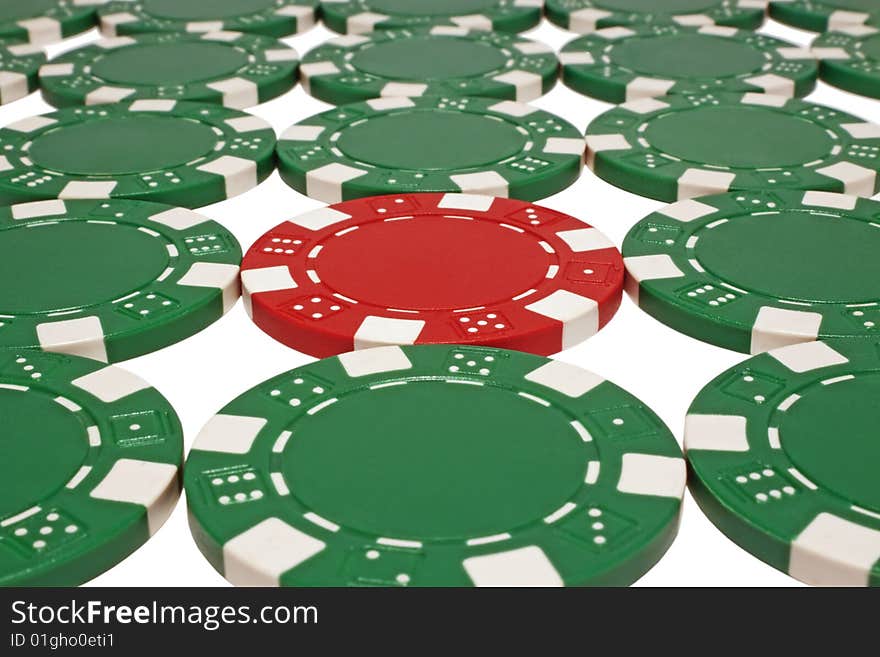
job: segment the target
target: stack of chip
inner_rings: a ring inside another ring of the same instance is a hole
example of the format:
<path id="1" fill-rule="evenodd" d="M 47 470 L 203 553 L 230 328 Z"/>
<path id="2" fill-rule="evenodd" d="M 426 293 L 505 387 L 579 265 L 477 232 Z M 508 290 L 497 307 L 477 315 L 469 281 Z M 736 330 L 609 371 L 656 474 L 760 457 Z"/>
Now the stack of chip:
<path id="1" fill-rule="evenodd" d="M 706 386 L 690 408 L 685 435 L 691 490 L 710 520 L 755 556 L 813 584 L 880 585 L 880 499 L 868 464 L 876 461 L 880 323 L 879 204 L 866 198 L 880 191 L 880 127 L 839 110 L 803 101 L 821 79 L 847 90 L 880 99 L 880 12 L 870 0 L 780 0 L 769 3 L 771 17 L 821 34 L 809 50 L 754 31 L 765 21 L 767 0 L 546 0 L 547 18 L 578 36 L 557 55 L 546 45 L 517 35 L 541 22 L 545 0 L 226 0 L 38 0 L 0 11 L 0 104 L 35 91 L 59 110 L 0 128 L 0 259 L 23 283 L 0 292 L 0 406 L 11 486 L 0 519 L 0 584 L 79 585 L 120 561 L 160 528 L 185 486 L 192 533 L 209 563 L 234 584 L 273 586 L 566 586 L 631 584 L 658 562 L 676 537 L 687 476 L 685 458 L 669 428 L 645 403 L 596 374 L 548 357 L 588 340 L 611 321 L 626 290 L 641 308 L 674 329 L 710 344 L 755 355 Z M 242 294 L 247 315 L 270 337 L 319 361 L 272 378 L 229 403 L 199 434 L 183 469 L 183 431 L 174 409 L 154 388 L 111 364 L 156 351 L 196 334 L 230 310 Z M 328 205 L 278 224 L 242 254 L 234 234 L 192 210 L 256 188 L 277 166 L 290 188 Z M 575 216 L 536 203 L 576 183 L 585 164 L 611 185 L 669 204 L 633 226 L 620 251 L 600 231 Z M 305 91 L 335 107 L 290 126 L 277 141 L 272 126 L 244 110 L 288 93 L 300 78 Z M 560 71 L 567 87 L 613 105 L 582 133 L 561 117 L 527 104 L 552 90 Z M 301 57 L 280 39 L 310 28 L 318 16 L 339 35 Z M 99 25 L 105 38 L 48 61 L 39 47 Z M 40 477 L 30 476 L 34 441 L 39 441 Z"/>

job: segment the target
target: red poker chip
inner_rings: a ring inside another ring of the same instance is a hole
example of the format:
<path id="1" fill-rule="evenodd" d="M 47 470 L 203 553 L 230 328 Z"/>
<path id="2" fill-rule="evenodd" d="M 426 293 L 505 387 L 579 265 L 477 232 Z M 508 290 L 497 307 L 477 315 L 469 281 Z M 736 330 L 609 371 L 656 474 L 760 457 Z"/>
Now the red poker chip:
<path id="1" fill-rule="evenodd" d="M 522 201 L 465 194 L 410 194 L 363 198 L 318 209 L 275 227 L 252 245 L 242 264 L 242 282 L 246 309 L 256 324 L 272 337 L 297 350 L 318 357 L 389 344 L 475 344 L 549 355 L 583 342 L 608 323 L 620 305 L 624 278 L 623 258 L 611 241 L 596 229 L 568 215 Z"/>

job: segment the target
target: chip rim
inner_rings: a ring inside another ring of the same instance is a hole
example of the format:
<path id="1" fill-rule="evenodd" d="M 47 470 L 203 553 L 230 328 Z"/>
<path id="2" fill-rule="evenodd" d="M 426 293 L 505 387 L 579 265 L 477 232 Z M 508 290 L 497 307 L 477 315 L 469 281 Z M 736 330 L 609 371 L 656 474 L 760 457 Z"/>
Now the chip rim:
<path id="1" fill-rule="evenodd" d="M 292 90 L 298 81 L 299 55 L 295 49 L 280 41 L 262 35 L 225 31 L 192 33 L 185 32 L 149 33 L 128 37 L 103 38 L 57 56 L 40 69 L 40 84 L 43 100 L 57 108 L 146 99 L 169 99 L 187 102 L 214 103 L 233 109 L 242 110 L 268 101 Z M 220 78 L 211 78 L 165 87 L 161 85 L 124 85 L 100 78 L 92 68 L 104 58 L 128 48 L 207 42 L 242 52 L 247 61 L 244 67 Z M 255 75 L 248 70 L 254 67 L 269 65 L 279 68 L 270 75 Z M 167 93 L 177 88 L 181 93 Z"/>
<path id="2" fill-rule="evenodd" d="M 233 308 L 240 295 L 239 275 L 242 250 L 235 236 L 219 223 L 189 210 L 150 202 L 119 200 L 70 200 L 65 201 L 39 201 L 0 208 L 0 232 L 41 225 L 43 230 L 72 221 L 116 225 L 121 223 L 163 243 L 161 247 L 168 255 L 169 263 L 156 280 L 145 282 L 142 288 L 127 291 L 124 297 L 108 299 L 67 309 L 61 316 L 53 309 L 16 314 L 6 309 L 0 313 L 20 338 L 22 328 L 30 338 L 27 344 L 7 344 L 8 334 L 0 333 L 0 349 L 24 349 L 89 357 L 105 364 L 127 360 L 175 344 L 198 333 L 220 319 Z M 145 328 L 141 314 L 133 316 L 134 310 L 122 312 L 120 303 L 135 304 L 135 297 L 148 293 L 163 295 L 178 302 L 170 319 L 150 320 Z M 187 242 L 205 236 L 206 232 L 225 241 L 229 249 L 217 254 L 194 255 Z M 166 293 L 186 287 L 190 301 L 184 305 L 182 296 L 173 296 Z"/>
<path id="3" fill-rule="evenodd" d="M 5 105 L 26 97 L 37 90 L 40 86 L 38 71 L 47 61 L 46 53 L 41 47 L 28 44 L 4 43 L 0 42 L 0 105 Z"/>
<path id="4" fill-rule="evenodd" d="M 691 25 L 715 25 L 740 28 L 746 30 L 756 30 L 762 26 L 765 20 L 768 0 L 715 0 L 723 4 L 718 10 L 701 14 L 683 14 L 660 18 L 650 13 L 611 11 L 596 7 L 594 0 L 546 0 L 545 10 L 547 19 L 559 27 L 580 34 L 588 34 L 598 29 L 617 26 L 629 26 L 648 23 Z M 577 4 L 577 8 L 570 8 L 563 5 L 564 2 Z"/>
<path id="5" fill-rule="evenodd" d="M 820 76 L 823 81 L 838 88 L 870 98 L 880 98 L 880 58 L 872 59 L 867 57 L 862 50 L 863 40 L 877 37 L 880 28 L 853 25 L 849 27 L 841 26 L 834 31 L 821 34 L 813 40 L 811 47 L 820 61 Z M 873 73 L 863 71 L 858 67 L 871 64 L 875 69 Z"/>
<path id="6" fill-rule="evenodd" d="M 40 116 L 26 118 L 0 129 L 0 140 L 5 150 L 0 162 L 0 201 L 7 205 L 48 199 L 121 198 L 152 201 L 189 208 L 200 207 L 236 196 L 255 187 L 275 170 L 275 130 L 265 121 L 253 115 L 221 106 L 160 99 L 142 99 L 134 102 L 64 108 Z M 150 114 L 191 120 L 195 117 L 217 135 L 214 149 L 199 158 L 172 168 L 159 169 L 157 173 L 172 174 L 172 185 L 178 185 L 184 172 L 187 180 L 185 185 L 154 191 L 157 184 L 152 178 L 157 171 L 117 175 L 67 175 L 35 165 L 28 156 L 32 142 L 42 134 L 66 125 L 88 122 L 133 112 L 140 116 Z M 255 150 L 238 148 L 236 140 L 247 133 L 264 144 Z M 40 184 L 29 187 L 18 178 L 23 175 L 47 178 Z M 142 176 L 151 176 L 149 186 Z M 45 191 L 50 181 L 53 191 Z"/>
<path id="7" fill-rule="evenodd" d="M 109 0 L 97 13 L 99 29 L 106 37 L 129 36 L 145 33 L 166 32 L 191 32 L 236 31 L 261 34 L 279 39 L 304 33 L 316 25 L 318 18 L 318 0 L 274 0 L 275 6 L 247 15 L 248 21 L 238 17 L 232 20 L 210 21 L 189 21 L 157 18 L 146 11 L 141 0 Z M 258 25 L 251 24 L 256 16 L 267 17 L 263 23 Z"/>
<path id="8" fill-rule="evenodd" d="M 622 27 L 602 28 L 574 39 L 564 45 L 560 54 L 563 83 L 580 94 L 616 104 L 647 98 L 655 98 L 670 94 L 714 92 L 746 92 L 765 93 L 789 97 L 803 97 L 814 91 L 818 77 L 818 65 L 810 50 L 771 36 L 732 28 L 713 26 L 689 27 L 661 26 L 651 24 L 632 28 Z M 702 78 L 666 76 L 646 74 L 614 62 L 614 49 L 616 45 L 637 39 L 663 38 L 694 35 L 731 40 L 753 49 L 762 56 L 764 63 L 760 68 L 747 72 L 723 77 Z M 794 72 L 790 70 L 795 60 L 802 60 L 807 70 Z"/>
<path id="9" fill-rule="evenodd" d="M 846 157 L 846 146 L 857 144 L 864 148 L 880 148 L 880 125 L 868 122 L 846 112 L 803 100 L 763 94 L 706 93 L 698 95 L 683 94 L 654 99 L 643 99 L 619 105 L 596 117 L 587 128 L 587 165 L 598 177 L 619 188 L 656 200 L 672 202 L 708 195 L 766 187 L 778 178 L 778 172 L 797 171 L 806 182 L 797 183 L 802 189 L 870 197 L 880 191 L 880 163 L 874 170 L 862 165 L 868 160 L 855 161 Z M 799 114 L 802 120 L 807 112 L 820 108 L 828 114 L 827 120 L 810 119 L 837 136 L 840 156 L 833 153 L 828 157 L 795 167 L 744 169 L 705 163 L 690 163 L 655 149 L 644 139 L 644 128 L 650 121 L 667 113 L 692 110 L 709 102 L 716 106 L 758 106 L 770 111 Z M 663 159 L 663 170 L 628 161 L 637 154 Z M 741 180 L 748 175 L 755 176 L 762 171 L 768 174 L 753 184 Z M 621 129 L 607 130 L 605 125 L 625 126 Z M 778 186 L 772 189 L 798 188 Z"/>
<path id="10" fill-rule="evenodd" d="M 365 101 L 375 97 L 476 95 L 523 102 L 533 101 L 552 90 L 558 78 L 558 60 L 554 51 L 543 43 L 514 34 L 434 26 L 429 28 L 376 31 L 366 35 L 351 35 L 333 38 L 313 48 L 304 55 L 301 68 L 303 88 L 315 98 L 333 104 L 345 104 Z M 496 49 L 505 59 L 505 66 L 479 76 L 420 79 L 411 79 L 383 77 L 358 69 L 353 62 L 360 52 L 410 38 L 433 38 L 477 42 Z M 346 80 L 354 75 L 361 81 L 356 85 Z"/>
<path id="11" fill-rule="evenodd" d="M 45 13 L 36 14 L 27 19 L 8 22 L 0 22 L 0 39 L 18 41 L 40 46 L 58 43 L 64 39 L 87 31 L 96 25 L 98 7 L 107 0 L 54 0 L 55 5 Z"/>
<path id="12" fill-rule="evenodd" d="M 415 26 L 442 25 L 501 32 L 517 33 L 526 31 L 538 26 L 542 19 L 545 0 L 494 0 L 504 7 L 480 14 L 474 14 L 436 18 L 430 16 L 409 18 L 380 13 L 371 9 L 369 0 L 320 0 L 320 12 L 323 23 L 329 29 L 340 34 L 363 34 L 384 29 L 397 29 Z"/>
<path id="13" fill-rule="evenodd" d="M 583 138 L 580 132 L 565 119 L 524 103 L 479 97 L 457 97 L 451 98 L 422 96 L 381 98 L 341 106 L 309 117 L 289 127 L 278 140 L 277 152 L 281 177 L 287 185 L 311 198 L 330 204 L 363 197 L 416 191 L 477 193 L 492 196 L 507 196 L 532 201 L 549 196 L 573 184 L 581 175 L 583 164 Z M 518 157 L 539 156 L 553 165 L 550 173 L 542 169 L 540 176 L 515 171 L 515 165 L 522 169 L 528 168 L 510 157 L 504 160 L 506 167 L 490 166 L 441 170 L 433 169 L 426 174 L 424 169 L 392 170 L 365 163 L 343 153 L 336 147 L 337 136 L 347 127 L 373 117 L 381 117 L 399 112 L 427 109 L 477 114 L 501 119 L 530 137 Z M 533 121 L 541 120 L 559 125 L 559 134 L 547 137 L 546 130 L 529 129 L 526 117 Z M 412 180 L 401 182 L 400 177 L 410 174 Z M 393 178 L 385 183 L 386 174 L 394 174 Z"/>
<path id="14" fill-rule="evenodd" d="M 828 6 L 821 0 L 770 0 L 768 8 L 768 14 L 772 19 L 789 26 L 814 32 L 823 33 L 829 30 L 833 31 L 842 26 L 863 25 L 868 22 L 877 23 L 880 19 L 880 10 L 877 16 L 872 16 L 867 12 L 842 10 L 839 6 Z"/>

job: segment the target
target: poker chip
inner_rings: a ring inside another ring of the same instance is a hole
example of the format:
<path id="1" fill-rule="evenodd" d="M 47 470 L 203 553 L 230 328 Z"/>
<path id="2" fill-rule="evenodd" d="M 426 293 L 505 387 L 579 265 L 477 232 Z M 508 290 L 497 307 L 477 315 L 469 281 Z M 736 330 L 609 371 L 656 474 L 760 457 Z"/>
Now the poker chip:
<path id="1" fill-rule="evenodd" d="M 169 517 L 179 497 L 183 447 L 182 428 L 173 409 L 157 390 L 127 371 L 75 356 L 25 351 L 0 352 L 0 414 L 3 424 L 0 440 L 4 457 L 0 463 L 4 489 L 0 511 L 0 586 L 72 586 L 84 583 L 114 566 L 147 541 Z"/>
<path id="2" fill-rule="evenodd" d="M 309 52 L 304 58 L 302 69 L 303 86 L 315 97 L 333 104 L 344 104 L 384 96 L 485 96 L 525 102 L 538 98 L 552 89 L 557 79 L 558 61 L 554 52 L 546 45 L 512 35 L 453 27 L 438 26 L 428 29 L 383 30 L 367 36 L 351 35 L 333 39 Z"/>
<path id="3" fill-rule="evenodd" d="M 880 98 L 880 29 L 866 26 L 839 27 L 837 32 L 830 32 L 819 36 L 813 43 L 813 52 L 821 61 L 821 76 L 824 81 L 847 91 L 874 98 Z"/>
<path id="4" fill-rule="evenodd" d="M 625 103 L 597 117 L 587 129 L 587 163 L 600 178 L 625 190 L 658 200 L 673 201 L 729 191 L 798 189 L 836 192 L 869 197 L 878 191 L 880 127 L 839 110 L 798 100 L 765 94 L 704 93 L 669 96 L 659 99 L 642 99 Z"/>
<path id="5" fill-rule="evenodd" d="M 36 90 L 39 86 L 38 73 L 40 67 L 46 60 L 46 55 L 40 47 L 29 44 L 0 44 L 0 105 L 4 105 L 25 97 Z"/>
<path id="6" fill-rule="evenodd" d="M 280 38 L 305 31 L 315 25 L 318 0 L 200 0 L 119 0 L 109 2 L 99 11 L 100 29 L 106 36 L 129 35 L 158 32 L 206 32 L 231 31 L 255 33 Z"/>
<path id="7" fill-rule="evenodd" d="M 386 346 L 323 360 L 281 375 L 243 394 L 210 420 L 195 441 L 185 469 L 185 486 L 194 538 L 209 562 L 233 584 L 271 586 L 552 586 L 623 585 L 635 581 L 660 559 L 676 534 L 686 471 L 678 445 L 661 420 L 635 397 L 594 374 L 568 364 L 518 352 L 461 346 Z"/>
<path id="8" fill-rule="evenodd" d="M 798 28 L 817 32 L 834 31 L 846 26 L 864 25 L 868 21 L 880 20 L 880 8 L 875 0 L 774 0 L 769 3 L 769 14 L 775 20 Z"/>
<path id="9" fill-rule="evenodd" d="M 96 10 L 107 0 L 11 0 L 4 3 L 0 10 L 0 39 L 22 41 L 37 45 L 43 45 L 60 41 L 65 38 L 91 29 L 96 24 Z"/>
<path id="10" fill-rule="evenodd" d="M 575 345 L 592 336 L 610 320 L 620 305 L 623 282 L 623 262 L 612 242 L 594 228 L 570 216 L 521 201 L 464 194 L 415 194 L 359 199 L 316 210 L 275 227 L 253 244 L 241 266 L 246 309 L 259 327 L 291 348 L 320 357 L 387 344 L 479 344 L 549 355 Z"/>
<path id="11" fill-rule="evenodd" d="M 815 87 L 818 71 L 816 59 L 810 51 L 765 35 L 718 26 L 707 26 L 696 29 L 664 25 L 649 25 L 635 28 L 621 27 L 604 28 L 566 44 L 561 54 L 563 80 L 566 85 L 583 94 L 616 104 L 645 98 L 660 97 L 668 94 L 718 92 L 760 92 L 789 97 L 808 95 Z"/>
<path id="12" fill-rule="evenodd" d="M 406 0 L 321 0 L 322 19 L 328 28 L 342 34 L 363 34 L 377 30 L 422 27 L 443 25 L 488 31 L 521 32 L 537 26 L 542 18 L 544 0 L 444 0 L 440 2 L 410 2 Z"/>
<path id="13" fill-rule="evenodd" d="M 146 200 L 188 207 L 204 206 L 248 191 L 271 174 L 274 168 L 275 133 L 264 120 L 236 110 L 210 105 L 155 99 L 87 107 L 75 107 L 24 119 L 0 129 L 0 202 L 7 204 L 46 199 L 119 198 Z"/>
<path id="14" fill-rule="evenodd" d="M 555 194 L 576 181 L 582 169 L 584 142 L 576 128 L 560 117 L 519 102 L 474 97 L 387 97 L 344 106 L 310 117 L 288 129 L 278 143 L 279 170 L 286 184 L 314 199 L 329 203 L 367 196 L 417 192 L 461 192 L 535 200 Z"/>
<path id="15" fill-rule="evenodd" d="M 878 340 L 880 336 L 880 262 L 875 256 L 880 246 L 877 218 L 880 214 L 880 202 L 850 196 L 812 191 L 779 190 L 735 193 L 682 201 L 648 216 L 631 229 L 624 243 L 623 252 L 628 274 L 628 292 L 643 309 L 669 326 L 698 339 L 741 352 L 758 353 L 796 343 L 831 338 Z"/>
<path id="16" fill-rule="evenodd" d="M 243 109 L 267 101 L 290 90 L 296 83 L 299 60 L 295 50 L 272 38 L 233 32 L 190 33 L 173 32 L 105 39 L 62 55 L 40 69 L 43 98 L 57 107 L 111 103 L 140 99 L 168 99 L 215 103 L 228 107 Z"/>
<path id="17" fill-rule="evenodd" d="M 0 290 L 0 350 L 28 348 L 87 357 L 104 362 L 115 362 L 148 353 L 191 336 L 220 318 L 238 300 L 241 250 L 234 236 L 220 225 L 191 211 L 152 203 L 123 200 L 55 200 L 0 207 L 0 267 L 7 282 Z"/>
<path id="18" fill-rule="evenodd" d="M 877 400 L 880 395 L 880 365 L 876 342 L 843 340 L 792 345 L 754 357 L 719 376 L 699 393 L 687 416 L 685 443 L 691 473 L 689 486 L 700 507 L 718 528 L 741 547 L 771 565 L 808 584 L 828 586 L 880 586 L 880 500 L 876 477 L 878 409 Z"/>
<path id="19" fill-rule="evenodd" d="M 559 26 L 577 33 L 587 34 L 601 28 L 616 26 L 635 26 L 649 24 L 677 25 L 694 27 L 716 25 L 752 30 L 761 26 L 765 19 L 767 0 L 546 0 L 546 15 L 549 20 Z"/>

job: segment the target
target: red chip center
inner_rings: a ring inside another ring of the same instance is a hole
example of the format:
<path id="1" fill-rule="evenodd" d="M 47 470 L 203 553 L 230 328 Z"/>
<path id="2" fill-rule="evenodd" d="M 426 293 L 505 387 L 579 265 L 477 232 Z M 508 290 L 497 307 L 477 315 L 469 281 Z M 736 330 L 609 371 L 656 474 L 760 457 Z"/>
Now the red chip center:
<path id="1" fill-rule="evenodd" d="M 336 292 L 363 303 L 385 308 L 422 311 L 468 309 L 507 301 L 540 285 L 556 258 L 544 250 L 536 236 L 511 229 L 493 221 L 444 215 L 421 215 L 414 219 L 394 219 L 368 223 L 326 241 L 313 264 L 322 281 Z"/>

